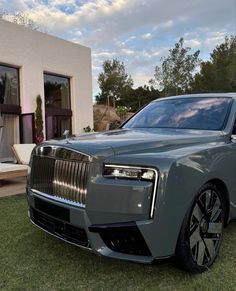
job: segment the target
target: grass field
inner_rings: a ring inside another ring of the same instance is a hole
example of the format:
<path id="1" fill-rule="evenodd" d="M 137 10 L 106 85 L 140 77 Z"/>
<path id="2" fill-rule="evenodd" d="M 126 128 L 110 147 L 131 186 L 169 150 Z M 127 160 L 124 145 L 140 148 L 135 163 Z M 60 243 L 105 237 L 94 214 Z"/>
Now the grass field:
<path id="1" fill-rule="evenodd" d="M 225 231 L 223 243 L 219 257 L 214 265 L 209 271 L 199 275 L 192 275 L 180 270 L 169 259 L 153 265 L 143 265 L 120 261 L 104 258 L 65 243 L 43 232 L 31 224 L 27 216 L 27 207 L 25 197 L 22 195 L 0 199 L 0 291 L 11 290 L 69 290 L 144 290 L 199 290 L 212 290 L 216 291 L 221 290 L 236 290 L 236 223 L 231 223 Z"/>

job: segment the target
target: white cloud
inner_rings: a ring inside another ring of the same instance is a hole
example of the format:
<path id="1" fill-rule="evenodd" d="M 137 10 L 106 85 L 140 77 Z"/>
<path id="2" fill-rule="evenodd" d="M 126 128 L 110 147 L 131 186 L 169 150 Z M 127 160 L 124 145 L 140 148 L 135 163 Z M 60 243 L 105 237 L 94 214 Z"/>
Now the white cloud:
<path id="1" fill-rule="evenodd" d="M 124 43 L 126 43 L 136 39 L 138 37 L 134 36 L 131 36 L 127 38 Z"/>
<path id="2" fill-rule="evenodd" d="M 141 86 L 148 85 L 150 79 L 153 78 L 153 74 L 136 74 L 133 78 L 134 84 L 134 88 L 140 87 Z"/>
<path id="3" fill-rule="evenodd" d="M 145 40 L 151 39 L 152 38 L 152 34 L 151 33 L 147 33 L 141 36 L 141 38 Z"/>
<path id="4" fill-rule="evenodd" d="M 93 53 L 93 56 L 100 58 L 110 58 L 115 56 L 115 53 L 113 52 L 96 52 L 98 53 Z"/>
<path id="5" fill-rule="evenodd" d="M 176 0 L 109 0 L 56 0 L 52 1 L 32 0 L 1 0 L 0 6 L 10 11 L 20 10 L 27 13 L 38 25 L 44 25 L 48 33 L 64 37 L 68 39 L 92 47 L 94 81 L 104 60 L 116 58 L 125 62 L 127 69 L 137 84 L 142 85 L 154 71 L 154 66 L 160 62 L 160 58 L 167 55 L 169 50 L 180 37 L 184 36 L 186 46 L 190 46 L 194 49 L 200 49 L 203 56 L 209 56 L 209 52 L 218 44 L 224 41 L 225 35 L 235 33 L 236 21 L 236 0 L 223 1 L 209 0 L 180 0 L 176 6 Z"/>
<path id="6" fill-rule="evenodd" d="M 170 28 L 174 25 L 174 21 L 172 20 L 168 20 L 155 26 L 153 28 L 154 31 L 165 28 Z"/>
<path id="7" fill-rule="evenodd" d="M 133 55 L 135 52 L 132 50 L 125 48 L 121 50 L 122 53 L 126 55 Z"/>
<path id="8" fill-rule="evenodd" d="M 28 12 L 33 20 L 39 24 L 47 24 L 48 31 L 52 33 L 60 33 L 60 31 L 70 29 L 77 26 L 80 30 L 85 27 L 89 33 L 83 41 L 90 45 L 101 45 L 104 41 L 107 42 L 122 35 L 133 31 L 145 26 L 150 25 L 151 29 L 159 32 L 161 28 L 178 30 L 178 23 L 190 21 L 195 24 L 191 24 L 188 29 L 190 30 L 192 25 L 196 27 L 211 27 L 211 29 L 216 30 L 235 17 L 235 0 L 227 0 L 227 6 L 223 1 L 205 0 L 202 6 L 202 0 L 191 1 L 187 0 L 179 1 L 177 6 L 174 0 L 165 1 L 161 0 L 158 1 L 154 0 L 145 1 L 141 0 L 116 0 L 112 1 L 106 0 L 90 0 L 86 1 L 66 0 L 62 0 L 48 1 L 47 6 L 43 2 L 38 0 L 18 0 L 9 1 L 3 0 L 1 5 L 13 8 L 22 9 Z M 67 7 L 73 7 L 74 11 L 70 14 L 66 13 Z M 93 33 L 94 27 L 101 28 L 101 33 L 97 32 Z M 151 38 L 148 33 L 146 39 Z M 182 34 L 187 31 L 186 27 Z"/>
<path id="9" fill-rule="evenodd" d="M 76 30 L 74 33 L 75 37 L 80 37 L 84 34 L 79 30 Z"/>
<path id="10" fill-rule="evenodd" d="M 119 23 L 120 29 L 129 27 L 133 29 L 138 25 L 148 24 L 154 24 L 154 27 L 172 27 L 174 23 L 174 19 L 181 19 L 185 21 L 191 19 L 204 25 L 212 23 L 217 24 L 225 23 L 226 19 L 234 14 L 235 0 L 228 0 L 226 5 L 223 1 L 205 0 L 203 5 L 202 0 L 197 0 L 193 1 L 185 0 L 179 1 L 177 6 L 174 0 L 165 1 L 161 0 L 158 1 L 154 0 L 145 1 L 141 0 L 128 0 L 130 1 L 118 0 L 111 1 L 105 0 L 83 1 L 80 5 L 78 1 L 70 0 L 62 0 L 48 1 L 48 5 L 44 5 L 42 1 L 18 0 L 9 1 L 3 0 L 1 6 L 9 7 L 17 9 L 21 8 L 31 13 L 32 18 L 40 22 L 48 19 L 49 15 L 53 23 L 60 26 L 64 24 L 66 28 L 76 23 L 85 25 L 98 23 L 100 24 L 109 22 L 113 28 L 115 23 Z M 73 6 L 75 10 L 74 14 L 68 15 L 59 9 L 59 5 L 64 7 Z M 59 17 L 64 15 L 65 19 Z"/>
<path id="11" fill-rule="evenodd" d="M 185 39 L 184 41 L 184 45 L 188 47 L 195 48 L 201 48 L 199 47 L 203 44 L 202 43 L 200 39 Z"/>
<path id="12" fill-rule="evenodd" d="M 2 0 L 0 3 L 0 9 L 4 9 L 10 12 L 12 12 L 20 10 L 24 10 L 28 9 L 29 5 L 26 1 L 22 0 L 14 0 L 8 1 L 10 0 Z"/>
<path id="13" fill-rule="evenodd" d="M 215 32 L 208 33 L 206 38 L 203 43 L 204 43 L 204 47 L 205 45 L 208 49 L 209 50 L 213 50 L 216 46 L 217 45 L 223 42 L 225 38 L 226 34 L 226 32 L 222 32 L 219 31 Z"/>

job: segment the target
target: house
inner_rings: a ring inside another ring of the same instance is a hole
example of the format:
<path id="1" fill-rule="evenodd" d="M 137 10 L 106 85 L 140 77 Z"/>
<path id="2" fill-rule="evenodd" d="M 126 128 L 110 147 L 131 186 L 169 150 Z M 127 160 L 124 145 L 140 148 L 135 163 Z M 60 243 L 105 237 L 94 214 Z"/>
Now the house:
<path id="1" fill-rule="evenodd" d="M 0 37 L 1 41 L 0 50 L 0 162 L 5 161 L 10 161 L 14 158 L 10 147 L 15 143 L 30 143 L 34 142 L 34 123 L 35 119 L 34 114 L 36 107 L 36 98 L 39 94 L 42 99 L 42 106 L 44 130 L 44 135 L 46 139 L 57 138 L 62 136 L 65 129 L 69 129 L 71 133 L 76 134 L 83 132 L 83 128 L 88 126 L 93 127 L 92 89 L 91 56 L 91 52 L 90 48 L 54 37 L 44 33 L 29 29 L 23 26 L 0 20 Z"/>

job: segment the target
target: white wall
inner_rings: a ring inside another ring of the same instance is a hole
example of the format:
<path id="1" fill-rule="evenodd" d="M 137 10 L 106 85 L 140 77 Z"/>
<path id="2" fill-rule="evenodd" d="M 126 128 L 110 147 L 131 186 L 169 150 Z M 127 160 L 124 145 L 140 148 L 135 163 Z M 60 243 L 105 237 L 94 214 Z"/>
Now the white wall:
<path id="1" fill-rule="evenodd" d="M 71 108 L 73 113 L 72 120 L 72 132 L 76 134 L 83 132 L 83 128 L 89 125 L 93 128 L 92 85 L 91 58 L 91 52 L 90 48 L 76 44 L 36 31 L 2 20 L 0 20 L 0 63 L 16 66 L 20 67 L 20 93 L 22 113 L 35 112 L 36 104 L 36 97 L 39 93 L 43 100 L 43 109 L 44 107 L 44 89 L 43 72 L 48 72 L 67 76 L 71 78 Z"/>

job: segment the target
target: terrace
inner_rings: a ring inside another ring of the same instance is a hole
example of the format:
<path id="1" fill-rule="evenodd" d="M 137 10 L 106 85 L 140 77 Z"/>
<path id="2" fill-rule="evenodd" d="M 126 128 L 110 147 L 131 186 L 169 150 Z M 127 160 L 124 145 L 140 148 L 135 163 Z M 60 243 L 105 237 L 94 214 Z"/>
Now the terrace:
<path id="1" fill-rule="evenodd" d="M 26 183 L 26 177 L 16 177 L 18 178 L 11 179 L 1 180 L 0 189 L 0 198 L 2 197 L 11 196 L 19 194 L 25 193 Z"/>

